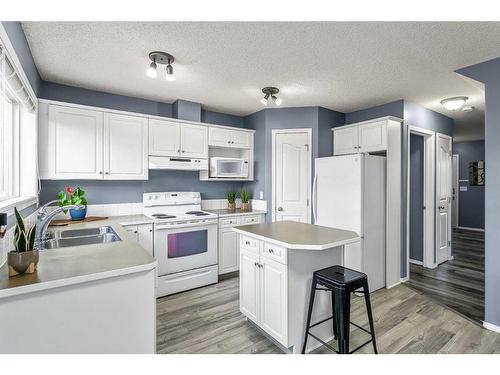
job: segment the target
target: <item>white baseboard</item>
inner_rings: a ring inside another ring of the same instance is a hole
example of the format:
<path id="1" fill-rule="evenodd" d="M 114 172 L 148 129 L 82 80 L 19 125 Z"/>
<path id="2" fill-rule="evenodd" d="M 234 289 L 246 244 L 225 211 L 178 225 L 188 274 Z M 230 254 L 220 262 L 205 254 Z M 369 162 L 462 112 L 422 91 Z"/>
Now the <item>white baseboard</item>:
<path id="1" fill-rule="evenodd" d="M 482 228 L 467 227 L 461 226 L 456 227 L 459 229 L 472 231 L 483 232 L 486 230 Z"/>
<path id="2" fill-rule="evenodd" d="M 409 259 L 409 263 L 415 264 L 418 265 L 423 265 L 423 262 L 418 260 Z"/>
<path id="3" fill-rule="evenodd" d="M 489 323 L 485 321 L 483 321 L 483 327 L 487 329 L 495 332 L 500 333 L 500 326 L 495 325 L 491 323 Z"/>
<path id="4" fill-rule="evenodd" d="M 397 286 L 401 284 L 403 279 L 400 279 L 400 281 L 396 283 L 391 285 L 387 285 L 386 288 L 386 289 L 390 289 Z"/>

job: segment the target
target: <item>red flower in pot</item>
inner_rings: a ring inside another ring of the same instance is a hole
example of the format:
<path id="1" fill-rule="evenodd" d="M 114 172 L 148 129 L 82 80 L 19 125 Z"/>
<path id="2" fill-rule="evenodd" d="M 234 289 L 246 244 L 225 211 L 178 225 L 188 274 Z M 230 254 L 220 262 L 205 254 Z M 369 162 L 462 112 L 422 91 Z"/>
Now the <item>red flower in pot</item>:
<path id="1" fill-rule="evenodd" d="M 80 187 L 76 187 L 74 190 L 71 186 L 67 186 L 65 190 L 58 193 L 57 195 L 58 203 L 57 203 L 60 207 L 68 205 L 85 205 L 84 209 L 69 209 L 70 215 L 72 220 L 81 220 L 85 219 L 86 214 L 87 210 L 87 201 L 85 197 L 85 192 Z"/>

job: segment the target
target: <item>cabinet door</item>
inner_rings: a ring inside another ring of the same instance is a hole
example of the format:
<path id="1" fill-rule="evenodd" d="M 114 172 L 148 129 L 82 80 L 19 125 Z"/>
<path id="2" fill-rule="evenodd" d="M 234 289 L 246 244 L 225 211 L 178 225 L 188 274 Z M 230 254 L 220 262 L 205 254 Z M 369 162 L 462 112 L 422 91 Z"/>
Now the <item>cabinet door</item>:
<path id="1" fill-rule="evenodd" d="M 181 156 L 197 158 L 208 158 L 208 132 L 207 127 L 203 126 L 194 125 L 188 124 L 181 124 Z"/>
<path id="2" fill-rule="evenodd" d="M 239 270 L 239 254 L 238 237 L 237 233 L 230 228 L 219 229 L 219 239 L 218 252 L 219 274 L 222 274 Z"/>
<path id="3" fill-rule="evenodd" d="M 156 156 L 179 156 L 181 147 L 180 142 L 180 126 L 178 122 L 165 120 L 149 119 L 149 155 Z"/>
<path id="4" fill-rule="evenodd" d="M 230 147 L 230 130 L 222 128 L 209 127 L 209 145 L 211 146 L 224 147 Z"/>
<path id="5" fill-rule="evenodd" d="M 128 232 L 131 233 L 135 241 L 139 242 L 138 233 L 138 226 L 136 225 L 127 225 L 122 227 Z"/>
<path id="6" fill-rule="evenodd" d="M 108 113 L 104 113 L 104 178 L 115 180 L 144 180 L 148 179 L 148 119 L 139 117 Z"/>
<path id="7" fill-rule="evenodd" d="M 334 155 L 352 154 L 358 152 L 358 129 L 357 125 L 352 127 L 335 129 L 333 133 Z"/>
<path id="8" fill-rule="evenodd" d="M 240 247 L 240 311 L 257 324 L 259 321 L 259 311 L 260 301 L 259 303 L 260 294 L 259 281 L 260 283 L 259 272 L 260 268 L 258 267 L 259 255 Z"/>
<path id="9" fill-rule="evenodd" d="M 137 228 L 138 243 L 142 246 L 152 257 L 154 253 L 153 244 L 153 228 L 152 224 L 145 224 L 141 225 L 138 225 Z"/>
<path id="10" fill-rule="evenodd" d="M 387 121 L 380 121 L 374 123 L 362 125 L 359 126 L 359 152 L 366 152 L 383 151 L 387 149 Z"/>
<path id="11" fill-rule="evenodd" d="M 235 131 L 230 131 L 230 147 L 238 148 L 242 148 L 246 149 L 251 147 L 251 140 L 252 134 L 248 132 L 233 130 Z"/>
<path id="12" fill-rule="evenodd" d="M 287 267 L 270 259 L 260 257 L 262 266 L 261 271 L 261 294 L 260 325 L 263 329 L 284 346 L 287 346 L 288 309 L 287 286 Z"/>
<path id="13" fill-rule="evenodd" d="M 51 105 L 49 111 L 48 153 L 49 151 L 48 168 L 50 177 L 58 179 L 103 179 L 103 113 L 98 111 Z"/>

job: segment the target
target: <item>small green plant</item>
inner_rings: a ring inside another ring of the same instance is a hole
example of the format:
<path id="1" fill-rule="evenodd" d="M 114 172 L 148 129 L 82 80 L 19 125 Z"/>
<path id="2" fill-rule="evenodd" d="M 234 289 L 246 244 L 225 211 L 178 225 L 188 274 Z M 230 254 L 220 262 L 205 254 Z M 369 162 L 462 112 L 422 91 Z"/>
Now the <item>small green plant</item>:
<path id="1" fill-rule="evenodd" d="M 87 205 L 87 201 L 85 197 L 85 192 L 79 187 L 73 190 L 69 185 L 65 190 L 58 193 L 57 196 L 58 201 L 57 205 L 61 207 L 69 205 Z"/>
<path id="2" fill-rule="evenodd" d="M 16 252 L 21 252 L 32 251 L 34 248 L 36 225 L 35 225 L 29 229 L 26 226 L 23 219 L 16 208 L 14 209 L 17 223 L 14 234 L 14 246 Z"/>
<path id="3" fill-rule="evenodd" d="M 227 193 L 227 197 L 228 203 L 235 203 L 236 198 L 236 194 L 238 194 L 234 191 L 230 191 Z"/>
<path id="4" fill-rule="evenodd" d="M 249 203 L 250 197 L 250 193 L 248 191 L 244 190 L 243 189 L 240 193 L 241 202 L 247 204 L 245 203 Z"/>

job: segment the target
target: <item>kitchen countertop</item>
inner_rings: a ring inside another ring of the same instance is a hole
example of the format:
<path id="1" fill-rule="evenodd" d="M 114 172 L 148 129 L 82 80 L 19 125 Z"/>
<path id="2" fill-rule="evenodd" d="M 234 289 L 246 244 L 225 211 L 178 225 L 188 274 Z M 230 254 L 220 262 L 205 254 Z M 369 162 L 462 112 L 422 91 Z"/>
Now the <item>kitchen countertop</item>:
<path id="1" fill-rule="evenodd" d="M 296 222 L 294 221 L 283 221 L 279 222 L 246 225 L 233 227 L 233 231 L 279 245 L 289 249 L 306 250 L 323 250 L 352 243 L 358 242 L 362 239 L 356 232 L 333 228 Z"/>
<path id="2" fill-rule="evenodd" d="M 267 212 L 262 210 L 257 210 L 243 211 L 240 209 L 233 210 L 223 209 L 208 209 L 204 211 L 210 212 L 216 214 L 220 217 L 240 216 L 247 215 L 267 214 Z"/>
<path id="3" fill-rule="evenodd" d="M 62 227 L 50 227 L 50 231 L 57 231 L 105 226 L 111 226 L 122 240 L 104 244 L 98 244 L 70 247 L 40 251 L 40 258 L 37 271 L 32 274 L 24 274 L 9 278 L 7 262 L 0 269 L 0 299 L 7 297 L 64 286 L 82 283 L 150 270 L 156 268 L 156 260 L 144 250 L 121 225 L 152 223 L 150 219 L 142 215 L 112 217 L 106 220 L 70 225 Z"/>

